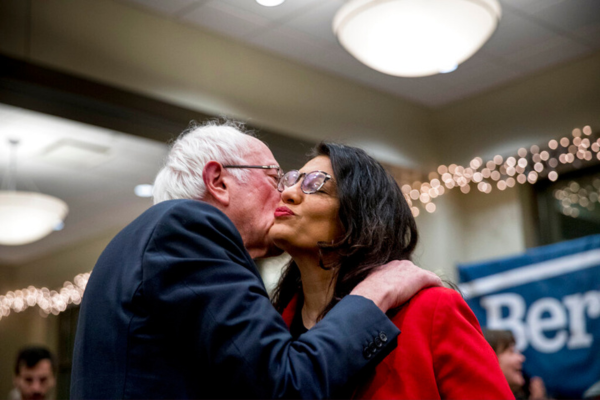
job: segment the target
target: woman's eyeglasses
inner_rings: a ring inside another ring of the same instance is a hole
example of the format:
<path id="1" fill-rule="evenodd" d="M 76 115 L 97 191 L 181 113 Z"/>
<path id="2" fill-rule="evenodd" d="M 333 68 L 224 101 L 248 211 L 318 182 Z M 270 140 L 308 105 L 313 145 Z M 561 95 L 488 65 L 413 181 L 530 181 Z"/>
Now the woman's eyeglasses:
<path id="1" fill-rule="evenodd" d="M 294 186 L 298 181 L 304 178 L 301 185 L 301 190 L 306 194 L 313 194 L 320 190 L 326 182 L 332 178 L 330 175 L 322 171 L 315 171 L 308 173 L 301 173 L 297 170 L 291 170 L 283 175 L 283 177 L 279 180 L 278 189 L 281 193 L 287 188 Z"/>

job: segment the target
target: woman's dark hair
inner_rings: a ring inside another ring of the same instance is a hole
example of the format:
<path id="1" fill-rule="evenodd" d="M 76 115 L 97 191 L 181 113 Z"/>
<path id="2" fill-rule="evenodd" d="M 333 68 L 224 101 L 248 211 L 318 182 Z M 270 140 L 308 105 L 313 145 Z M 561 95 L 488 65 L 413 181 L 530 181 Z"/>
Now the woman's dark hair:
<path id="1" fill-rule="evenodd" d="M 344 234 L 336 243 L 319 243 L 321 254 L 321 267 L 334 270 L 333 279 L 335 283 L 333 297 L 320 316 L 321 318 L 338 302 L 373 271 L 382 265 L 393 260 L 410 260 L 418 240 L 416 224 L 410 209 L 396 181 L 378 162 L 361 149 L 345 145 L 330 143 L 320 143 L 310 155 L 312 159 L 317 156 L 328 156 L 331 162 L 340 205 L 339 212 L 339 222 L 343 229 Z M 291 262 L 285 269 L 273 293 L 273 304 L 280 313 L 297 293 L 302 297 L 300 272 L 295 263 Z"/>
<path id="2" fill-rule="evenodd" d="M 484 329 L 483 331 L 485 339 L 490 345 L 496 354 L 498 356 L 516 343 L 513 334 L 510 330 L 498 330 Z"/>

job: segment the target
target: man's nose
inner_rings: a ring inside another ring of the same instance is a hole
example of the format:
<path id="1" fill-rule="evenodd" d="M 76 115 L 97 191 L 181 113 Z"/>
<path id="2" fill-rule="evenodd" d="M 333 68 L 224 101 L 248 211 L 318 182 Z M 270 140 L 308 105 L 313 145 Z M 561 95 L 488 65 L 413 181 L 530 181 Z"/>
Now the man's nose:
<path id="1" fill-rule="evenodd" d="M 31 387 L 32 391 L 36 393 L 41 393 L 42 389 L 42 385 L 41 381 L 37 380 L 34 380 Z"/>

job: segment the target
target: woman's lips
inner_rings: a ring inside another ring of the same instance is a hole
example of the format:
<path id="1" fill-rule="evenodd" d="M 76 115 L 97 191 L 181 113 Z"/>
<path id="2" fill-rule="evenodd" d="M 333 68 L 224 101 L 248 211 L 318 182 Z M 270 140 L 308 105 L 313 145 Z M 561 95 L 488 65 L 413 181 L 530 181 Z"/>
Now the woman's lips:
<path id="1" fill-rule="evenodd" d="M 282 206 L 283 207 L 278 207 L 275 211 L 274 216 L 276 217 L 291 216 L 295 215 L 288 207 Z"/>

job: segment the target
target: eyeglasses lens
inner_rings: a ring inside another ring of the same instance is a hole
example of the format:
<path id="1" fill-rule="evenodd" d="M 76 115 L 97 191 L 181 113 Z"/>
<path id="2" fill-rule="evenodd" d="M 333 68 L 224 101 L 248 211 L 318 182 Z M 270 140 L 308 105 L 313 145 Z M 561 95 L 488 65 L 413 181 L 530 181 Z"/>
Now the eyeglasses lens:
<path id="1" fill-rule="evenodd" d="M 306 175 L 301 173 L 297 170 L 293 170 L 286 173 L 280 180 L 278 186 L 278 191 L 283 192 L 286 188 L 294 186 L 299 180 L 303 175 L 304 177 L 301 186 L 302 191 L 308 194 L 314 193 L 318 191 L 323 185 L 327 179 L 327 175 L 323 173 L 318 171 L 312 172 Z"/>
<path id="2" fill-rule="evenodd" d="M 296 170 L 292 170 L 285 173 L 279 182 L 278 188 L 279 192 L 285 190 L 285 188 L 292 186 L 298 181 L 299 173 L 300 172 Z"/>
<path id="3" fill-rule="evenodd" d="M 320 189 L 323 185 L 326 177 L 325 175 L 319 172 L 312 172 L 305 176 L 304 180 L 302 184 L 302 190 L 306 193 L 314 193 Z"/>

